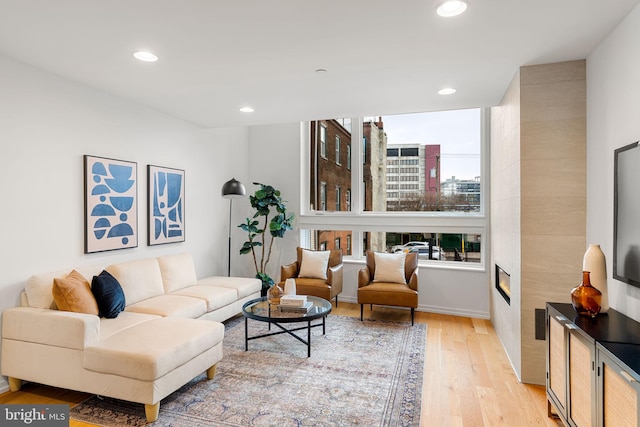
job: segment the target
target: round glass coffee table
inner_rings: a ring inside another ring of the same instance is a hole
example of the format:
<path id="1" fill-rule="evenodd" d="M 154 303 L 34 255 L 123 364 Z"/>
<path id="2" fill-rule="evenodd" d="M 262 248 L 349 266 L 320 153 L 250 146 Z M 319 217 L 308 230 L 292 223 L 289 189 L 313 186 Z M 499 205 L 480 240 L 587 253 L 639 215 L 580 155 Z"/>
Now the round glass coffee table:
<path id="1" fill-rule="evenodd" d="M 331 303 L 324 299 L 313 296 L 307 296 L 307 301 L 312 303 L 311 307 L 305 312 L 286 311 L 277 305 L 270 304 L 265 297 L 258 298 L 245 303 L 242 308 L 242 313 L 245 318 L 245 351 L 248 351 L 248 342 L 251 340 L 286 333 L 292 336 L 307 346 L 308 350 L 308 357 L 311 357 L 311 329 L 315 327 L 322 327 L 323 336 L 325 333 L 325 322 L 327 315 L 331 312 L 332 308 Z M 250 337 L 248 333 L 248 318 L 269 324 L 268 330 L 271 331 L 271 325 L 277 326 L 280 330 Z M 303 321 L 307 325 L 291 328 L 287 328 L 282 324 L 295 323 L 302 323 Z M 307 329 L 307 340 L 304 339 L 294 332 Z M 321 323 L 312 324 L 312 320 L 321 319 Z"/>

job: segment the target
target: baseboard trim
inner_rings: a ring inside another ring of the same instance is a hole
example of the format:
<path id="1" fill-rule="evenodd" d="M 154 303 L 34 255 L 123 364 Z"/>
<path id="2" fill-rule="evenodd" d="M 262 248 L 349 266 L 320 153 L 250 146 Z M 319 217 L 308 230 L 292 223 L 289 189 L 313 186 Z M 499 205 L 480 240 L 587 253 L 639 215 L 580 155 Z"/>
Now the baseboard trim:
<path id="1" fill-rule="evenodd" d="M 447 307 L 443 307 L 427 305 L 419 305 L 416 311 L 428 312 L 455 316 L 475 318 L 481 319 L 490 320 L 490 313 L 482 311 L 458 309 Z M 347 297 L 341 298 L 339 294 L 338 299 L 338 303 L 343 302 L 357 304 L 357 298 L 351 297 Z"/>
<path id="2" fill-rule="evenodd" d="M 4 377 L 0 377 L 0 394 L 2 394 L 9 391 L 9 387 L 8 383 L 5 379 Z"/>

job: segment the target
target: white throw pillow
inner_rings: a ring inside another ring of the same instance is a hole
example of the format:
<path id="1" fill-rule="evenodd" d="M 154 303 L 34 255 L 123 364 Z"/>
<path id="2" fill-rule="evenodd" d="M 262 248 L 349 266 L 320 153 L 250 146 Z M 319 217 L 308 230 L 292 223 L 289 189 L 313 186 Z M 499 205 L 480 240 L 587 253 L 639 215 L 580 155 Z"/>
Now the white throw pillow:
<path id="1" fill-rule="evenodd" d="M 327 279 L 327 271 L 330 251 L 312 251 L 303 249 L 300 270 L 298 277 L 325 279 Z"/>
<path id="2" fill-rule="evenodd" d="M 385 282 L 406 284 L 405 273 L 405 263 L 406 253 L 396 253 L 392 254 L 384 253 L 378 253 L 374 253 L 375 263 L 375 273 L 373 282 Z"/>

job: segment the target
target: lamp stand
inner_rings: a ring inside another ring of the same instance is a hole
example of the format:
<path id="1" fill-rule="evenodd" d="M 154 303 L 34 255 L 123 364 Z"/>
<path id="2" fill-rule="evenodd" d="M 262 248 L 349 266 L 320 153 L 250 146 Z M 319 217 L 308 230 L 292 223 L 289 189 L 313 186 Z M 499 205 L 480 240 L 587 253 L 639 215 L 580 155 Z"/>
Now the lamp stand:
<path id="1" fill-rule="evenodd" d="M 231 240 L 232 208 L 232 199 L 229 199 L 230 203 L 229 210 L 229 219 L 228 240 L 228 277 L 230 277 L 231 259 Z"/>

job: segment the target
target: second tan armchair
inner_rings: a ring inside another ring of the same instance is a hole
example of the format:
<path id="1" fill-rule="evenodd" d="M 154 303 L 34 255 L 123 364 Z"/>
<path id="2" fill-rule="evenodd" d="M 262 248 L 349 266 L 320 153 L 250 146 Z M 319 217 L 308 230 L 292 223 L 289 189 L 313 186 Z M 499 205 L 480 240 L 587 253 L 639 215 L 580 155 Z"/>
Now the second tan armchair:
<path id="1" fill-rule="evenodd" d="M 384 274 L 376 271 L 376 254 L 373 252 L 367 252 L 366 259 L 366 267 L 359 271 L 357 299 L 361 307 L 361 320 L 363 320 L 364 304 L 406 307 L 411 308 L 411 323 L 414 324 L 414 314 L 415 310 L 418 306 L 418 260 L 417 253 L 410 253 L 406 254 L 402 271 L 395 273 L 400 275 L 399 279 L 389 278 L 389 274 Z"/>
<path id="2" fill-rule="evenodd" d="M 296 293 L 302 295 L 310 295 L 320 297 L 330 301 L 335 298 L 336 307 L 338 302 L 338 294 L 342 293 L 343 281 L 343 274 L 342 251 L 338 249 L 330 251 L 326 273 L 326 278 L 312 277 L 299 277 L 301 271 L 303 256 L 303 251 L 307 249 L 297 247 L 297 260 L 290 264 L 281 267 L 281 278 L 280 285 L 284 290 L 284 284 L 287 279 L 294 278 L 296 283 Z M 309 251 L 313 253 L 318 251 Z"/>

